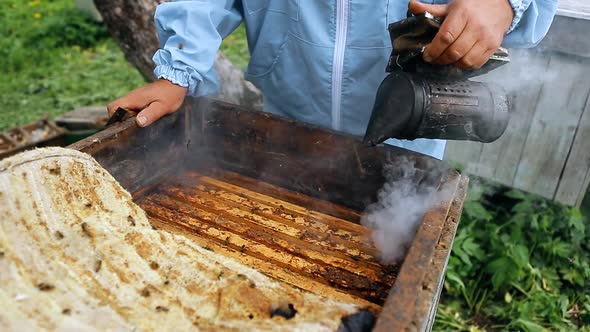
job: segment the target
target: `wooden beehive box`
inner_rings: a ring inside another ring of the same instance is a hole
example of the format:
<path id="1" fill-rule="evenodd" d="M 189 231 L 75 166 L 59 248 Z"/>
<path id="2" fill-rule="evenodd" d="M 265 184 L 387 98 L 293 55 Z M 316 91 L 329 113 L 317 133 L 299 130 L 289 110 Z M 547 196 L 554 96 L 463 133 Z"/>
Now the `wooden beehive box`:
<path id="1" fill-rule="evenodd" d="M 13 128 L 0 133 L 0 159 L 8 157 L 23 151 L 37 147 L 54 146 L 59 146 L 64 144 L 64 129 L 56 125 L 53 121 L 41 120 L 36 122 L 35 122 Z"/>
<path id="2" fill-rule="evenodd" d="M 447 263 L 466 193 L 467 179 L 436 159 L 394 147 L 366 148 L 358 139 L 216 101 L 202 99 L 187 101 L 181 110 L 144 129 L 137 128 L 132 118 L 71 146 L 91 155 L 133 194 L 135 200 L 147 213 L 154 226 L 189 236 L 201 245 L 252 267 L 282 282 L 334 299 L 364 305 L 377 315 L 376 331 L 423 331 L 432 326 Z M 452 194 L 425 214 L 403 262 L 389 267 L 379 263 L 376 250 L 367 240 L 368 230 L 359 224 L 362 212 L 375 198 L 384 183 L 383 166 L 395 164 L 400 158 L 411 159 L 418 169 L 416 183 L 426 181 L 450 188 Z"/>

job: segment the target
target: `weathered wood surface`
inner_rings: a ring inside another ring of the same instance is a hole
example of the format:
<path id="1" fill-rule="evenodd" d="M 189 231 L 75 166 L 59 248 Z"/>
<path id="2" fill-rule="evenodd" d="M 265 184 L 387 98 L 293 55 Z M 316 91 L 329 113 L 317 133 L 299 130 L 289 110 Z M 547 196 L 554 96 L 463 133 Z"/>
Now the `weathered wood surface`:
<path id="1" fill-rule="evenodd" d="M 574 202 L 578 207 L 582 202 L 586 189 L 590 184 L 590 157 L 590 148 L 587 146 L 590 141 L 590 98 L 588 98 L 585 106 L 584 111 L 576 131 L 574 139 L 569 155 L 570 159 L 563 172 L 556 195 L 556 200 L 563 201 Z"/>
<path id="2" fill-rule="evenodd" d="M 479 79 L 495 82 L 504 86 L 510 92 L 513 109 L 513 114 L 507 131 L 497 142 L 486 144 L 467 142 L 448 142 L 444 159 L 457 161 L 464 166 L 466 172 L 496 181 L 506 185 L 534 193 L 570 205 L 580 205 L 588 187 L 588 175 L 590 171 L 590 160 L 588 153 L 590 146 L 588 122 L 589 112 L 588 101 L 590 93 L 590 58 L 573 43 L 557 42 L 555 35 L 552 41 L 532 50 L 512 50 L 510 64 Z M 569 28 L 565 25 L 560 25 L 561 33 Z M 580 34 L 574 34 L 571 38 L 580 38 Z M 583 21 L 589 28 L 590 21 Z M 574 55 L 579 50 L 582 54 Z"/>
<path id="3" fill-rule="evenodd" d="M 482 144 L 482 151 L 478 159 L 474 159 L 477 163 L 475 172 L 486 178 L 492 178 L 503 183 L 512 183 L 517 171 L 526 139 L 532 123 L 533 112 L 525 112 L 517 110 L 525 110 L 531 107 L 536 107 L 541 93 L 542 81 L 537 79 L 539 74 L 531 72 L 528 68 L 546 68 L 549 60 L 536 52 L 521 51 L 514 53 L 514 57 L 510 68 L 503 68 L 503 72 L 498 73 L 493 80 L 511 75 L 518 77 L 526 77 L 525 81 L 510 88 L 514 90 L 519 90 L 518 98 L 513 93 L 511 101 L 514 111 L 505 134 L 495 144 Z"/>
<path id="4" fill-rule="evenodd" d="M 531 124 L 523 150 L 513 185 L 520 188 L 526 188 L 530 191 L 546 197 L 554 197 L 555 190 L 559 183 L 561 174 L 567 160 L 576 130 L 589 93 L 590 85 L 583 84 L 590 75 L 590 67 L 584 67 L 582 62 L 559 55 L 552 55 L 547 70 L 565 78 L 561 80 L 555 80 L 553 84 L 544 84 Z"/>
<path id="5" fill-rule="evenodd" d="M 586 0 L 560 0 L 558 7 L 557 15 L 565 16 L 574 18 L 585 19 L 590 19 L 590 3 Z"/>
<path id="6" fill-rule="evenodd" d="M 0 133 L 0 160 L 16 154 L 20 152 L 38 147 L 61 146 L 65 145 L 64 129 L 58 126 L 52 121 L 45 119 L 41 120 L 11 129 Z"/>
<path id="7" fill-rule="evenodd" d="M 590 20 L 582 20 L 565 17 L 556 17 L 553 23 L 550 31 L 541 44 L 536 48 L 546 51 L 555 51 L 587 58 L 590 58 L 590 38 L 582 38 L 590 29 Z"/>

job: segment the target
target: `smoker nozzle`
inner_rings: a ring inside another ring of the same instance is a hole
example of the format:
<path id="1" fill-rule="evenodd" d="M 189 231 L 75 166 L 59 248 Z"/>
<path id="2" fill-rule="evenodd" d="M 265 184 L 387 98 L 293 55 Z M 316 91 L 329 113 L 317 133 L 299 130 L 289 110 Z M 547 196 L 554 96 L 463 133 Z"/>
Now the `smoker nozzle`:
<path id="1" fill-rule="evenodd" d="M 416 111 L 420 104 L 423 94 L 414 85 L 412 80 L 404 79 L 405 74 L 401 72 L 394 72 L 386 77 L 381 84 L 377 92 L 376 98 L 364 139 L 364 143 L 370 146 L 378 145 L 388 139 L 405 133 L 409 133 L 412 129 L 409 125 L 415 117 L 420 116 Z"/>

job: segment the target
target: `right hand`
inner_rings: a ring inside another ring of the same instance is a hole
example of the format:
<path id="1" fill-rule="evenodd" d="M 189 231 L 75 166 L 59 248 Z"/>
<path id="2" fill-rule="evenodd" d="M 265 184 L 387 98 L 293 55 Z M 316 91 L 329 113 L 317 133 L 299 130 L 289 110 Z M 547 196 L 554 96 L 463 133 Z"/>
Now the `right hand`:
<path id="1" fill-rule="evenodd" d="M 136 118 L 137 125 L 141 127 L 146 127 L 159 119 L 165 115 L 172 113 L 178 110 L 183 102 L 187 92 L 187 88 L 182 87 L 164 79 L 161 79 L 134 90 L 125 96 L 110 103 L 107 108 L 110 117 L 120 107 L 126 109 L 139 112 Z"/>
<path id="2" fill-rule="evenodd" d="M 506 33 L 512 23 L 514 12 L 508 0 L 454 0 L 447 4 L 442 5 L 436 4 L 427 4 L 412 0 L 409 4 L 410 11 L 415 14 L 423 13 L 427 11 L 437 17 L 446 17 L 434 39 L 424 50 L 424 61 L 442 65 L 455 64 L 462 69 L 479 69 L 488 61 L 490 57 L 500 46 Z"/>

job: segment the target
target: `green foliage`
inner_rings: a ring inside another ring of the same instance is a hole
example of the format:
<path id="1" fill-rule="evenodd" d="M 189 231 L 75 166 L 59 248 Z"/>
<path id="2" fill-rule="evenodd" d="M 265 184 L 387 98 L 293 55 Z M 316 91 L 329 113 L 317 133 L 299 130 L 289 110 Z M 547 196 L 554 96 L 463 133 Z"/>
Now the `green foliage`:
<path id="1" fill-rule="evenodd" d="M 551 330 L 564 331 L 581 328 L 588 329 L 590 325 L 590 264 L 589 231 L 580 211 L 520 191 L 480 184 L 470 191 L 448 265 L 444 292 L 436 323 L 435 330 L 462 331 L 496 330 L 539 331 Z"/>
<path id="2" fill-rule="evenodd" d="M 241 69 L 245 69 L 250 57 L 246 38 L 246 34 L 245 30 L 244 25 L 240 25 L 235 31 L 224 40 L 221 46 L 221 52 L 236 66 Z"/>
<path id="3" fill-rule="evenodd" d="M 6 76 L 0 82 L 0 130 L 33 121 L 45 114 L 56 116 L 80 106 L 95 104 L 102 104 L 121 96 L 143 83 L 143 79 L 135 69 L 127 63 L 118 47 L 107 35 L 104 26 L 93 21 L 89 17 L 73 9 L 73 1 L 61 0 L 35 0 L 28 2 L 12 0 L 3 0 L 0 6 L 0 65 Z"/>
<path id="4" fill-rule="evenodd" d="M 83 48 L 91 47 L 109 35 L 105 26 L 92 20 L 89 16 L 73 8 L 73 3 L 68 1 L 50 1 L 36 0 L 28 2 L 6 0 L 0 8 L 0 56 L 10 72 L 21 70 L 34 61 L 35 64 L 51 62 L 51 55 L 56 48 L 67 46 L 79 46 Z"/>
<path id="5" fill-rule="evenodd" d="M 31 35 L 28 39 L 29 44 L 37 45 L 48 48 L 53 47 L 71 46 L 76 45 L 85 48 L 92 47 L 99 41 L 109 36 L 107 29 L 104 25 L 94 21 L 91 17 L 75 9 L 66 9 L 58 14 L 41 21 L 38 27 Z"/>

